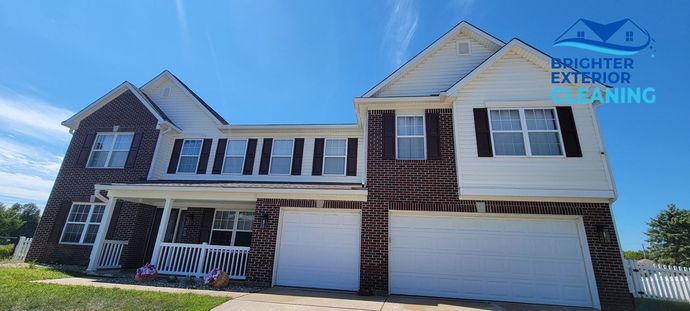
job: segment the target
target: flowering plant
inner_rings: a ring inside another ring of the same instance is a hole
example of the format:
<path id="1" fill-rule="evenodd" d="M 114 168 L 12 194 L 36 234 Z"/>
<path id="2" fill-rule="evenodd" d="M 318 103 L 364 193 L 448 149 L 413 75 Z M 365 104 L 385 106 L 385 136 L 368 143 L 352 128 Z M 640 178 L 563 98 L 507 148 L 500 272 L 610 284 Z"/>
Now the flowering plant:
<path id="1" fill-rule="evenodd" d="M 221 274 L 221 271 L 217 268 L 215 268 L 208 272 L 208 273 L 204 278 L 205 284 L 209 285 L 213 285 L 214 282 L 218 279 Z"/>
<path id="2" fill-rule="evenodd" d="M 157 275 L 157 271 L 155 265 L 152 265 L 148 263 L 136 270 L 136 275 L 140 277 L 149 277 Z"/>

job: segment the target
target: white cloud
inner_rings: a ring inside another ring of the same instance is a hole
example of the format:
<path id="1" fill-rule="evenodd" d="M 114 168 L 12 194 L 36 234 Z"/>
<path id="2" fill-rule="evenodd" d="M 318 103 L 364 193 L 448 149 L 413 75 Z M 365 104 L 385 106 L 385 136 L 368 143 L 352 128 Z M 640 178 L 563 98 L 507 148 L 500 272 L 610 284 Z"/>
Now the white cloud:
<path id="1" fill-rule="evenodd" d="M 58 172 L 62 161 L 62 156 L 56 155 L 44 148 L 37 147 L 32 144 L 22 143 L 13 139 L 7 139 L 0 137 L 0 171 L 10 172 L 14 173 L 18 172 L 29 173 L 46 177 L 54 178 Z"/>
<path id="2" fill-rule="evenodd" d="M 53 185 L 53 179 L 39 177 L 25 174 L 15 173 L 11 173 L 0 171 L 0 196 L 9 197 L 18 199 L 34 201 L 38 203 L 43 203 L 47 200 Z"/>
<path id="3" fill-rule="evenodd" d="M 408 0 L 396 0 L 391 3 L 391 11 L 387 21 L 384 33 L 384 38 L 381 44 L 381 48 L 389 53 L 396 67 L 401 65 L 406 60 L 405 56 L 411 41 L 416 31 L 419 19 L 419 15 L 417 10 L 414 6 L 412 1 Z"/>
<path id="4" fill-rule="evenodd" d="M 23 135 L 49 143 L 56 144 L 62 144 L 70 139 L 70 135 L 67 128 L 62 126 L 61 122 L 73 115 L 71 111 L 51 105 L 41 100 L 11 92 L 0 92 L 0 131 L 8 133 Z"/>
<path id="5" fill-rule="evenodd" d="M 176 0 L 175 3 L 178 23 L 182 34 L 184 39 L 188 41 L 189 33 L 186 16 L 185 12 L 184 5 L 182 0 Z"/>

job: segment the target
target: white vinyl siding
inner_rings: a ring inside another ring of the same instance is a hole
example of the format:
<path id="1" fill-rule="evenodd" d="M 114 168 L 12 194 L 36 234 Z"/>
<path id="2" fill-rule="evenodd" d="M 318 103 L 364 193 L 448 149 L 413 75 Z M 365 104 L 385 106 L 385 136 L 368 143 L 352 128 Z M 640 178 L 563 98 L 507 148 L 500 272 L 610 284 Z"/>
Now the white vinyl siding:
<path id="1" fill-rule="evenodd" d="M 134 133 L 98 133 L 95 138 L 87 165 L 88 168 L 124 168 L 133 139 Z"/>
<path id="2" fill-rule="evenodd" d="M 200 156 L 203 140 L 199 139 L 184 139 L 180 155 L 177 171 L 179 173 L 196 173 Z"/>
<path id="3" fill-rule="evenodd" d="M 269 173 L 275 175 L 287 175 L 291 173 L 292 158 L 293 148 L 293 139 L 275 139 L 272 145 L 270 165 Z"/>
<path id="4" fill-rule="evenodd" d="M 325 142 L 324 154 L 323 173 L 325 175 L 344 175 L 346 167 L 347 147 L 347 139 L 326 139 Z"/>
<path id="5" fill-rule="evenodd" d="M 396 116 L 396 149 L 397 159 L 402 160 L 422 160 L 426 158 L 425 130 L 424 117 L 422 116 Z"/>
<path id="6" fill-rule="evenodd" d="M 216 245 L 239 246 L 250 246 L 252 231 L 252 225 L 254 218 L 254 212 L 217 210 L 214 216 L 214 220 L 210 240 L 211 244 Z"/>
<path id="7" fill-rule="evenodd" d="M 245 158 L 247 144 L 247 140 L 228 140 L 227 143 L 225 157 L 222 172 L 232 174 L 242 174 Z"/>
<path id="8" fill-rule="evenodd" d="M 60 240 L 62 244 L 92 244 L 95 240 L 103 215 L 105 204 L 83 203 L 74 203 L 71 207 Z"/>
<path id="9" fill-rule="evenodd" d="M 558 125 L 555 109 L 551 108 L 544 109 L 491 109 L 489 113 L 493 144 L 494 155 L 499 156 L 563 156 L 563 150 L 561 140 L 561 136 Z"/>

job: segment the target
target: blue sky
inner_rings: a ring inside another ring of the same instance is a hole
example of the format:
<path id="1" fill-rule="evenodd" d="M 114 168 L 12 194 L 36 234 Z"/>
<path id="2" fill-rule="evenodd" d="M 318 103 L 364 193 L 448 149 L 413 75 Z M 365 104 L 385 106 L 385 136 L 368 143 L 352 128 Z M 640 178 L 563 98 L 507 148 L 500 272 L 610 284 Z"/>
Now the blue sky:
<path id="1" fill-rule="evenodd" d="M 232 123 L 298 123 L 355 122 L 352 97 L 359 96 L 463 19 L 507 42 L 515 36 L 556 57 L 591 56 L 567 47 L 552 48 L 553 40 L 580 17 L 607 23 L 628 17 L 649 31 L 656 41 L 654 57 L 647 51 L 635 56 L 634 84 L 657 88 L 657 104 L 608 106 L 598 112 L 620 196 L 613 208 L 624 249 L 638 249 L 644 240 L 645 222 L 671 201 L 690 209 L 690 166 L 687 159 L 690 152 L 690 109 L 686 98 L 690 28 L 690 5 L 681 1 L 646 2 L 638 1 L 567 1 L 502 1 L 250 1 L 214 2 L 158 1 L 65 2 L 37 1 L 1 1 L 0 6 L 0 155 L 0 201 L 45 203 L 71 135 L 58 123 L 126 80 L 141 85 L 165 69 L 171 70 Z"/>

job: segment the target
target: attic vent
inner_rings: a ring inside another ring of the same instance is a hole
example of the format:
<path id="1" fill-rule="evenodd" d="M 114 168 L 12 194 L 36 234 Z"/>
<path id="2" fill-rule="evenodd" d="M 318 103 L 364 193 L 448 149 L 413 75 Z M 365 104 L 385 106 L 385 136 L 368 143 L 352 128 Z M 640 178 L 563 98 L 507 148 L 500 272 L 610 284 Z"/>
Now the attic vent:
<path id="1" fill-rule="evenodd" d="M 470 46 L 469 42 L 458 42 L 457 45 L 457 55 L 469 55 L 470 53 Z"/>
<path id="2" fill-rule="evenodd" d="M 164 89 L 162 95 L 163 97 L 167 97 L 169 96 L 171 92 L 171 88 L 167 87 L 165 88 Z"/>

